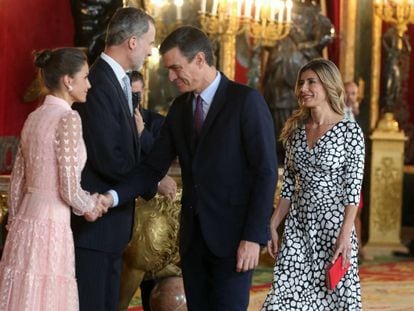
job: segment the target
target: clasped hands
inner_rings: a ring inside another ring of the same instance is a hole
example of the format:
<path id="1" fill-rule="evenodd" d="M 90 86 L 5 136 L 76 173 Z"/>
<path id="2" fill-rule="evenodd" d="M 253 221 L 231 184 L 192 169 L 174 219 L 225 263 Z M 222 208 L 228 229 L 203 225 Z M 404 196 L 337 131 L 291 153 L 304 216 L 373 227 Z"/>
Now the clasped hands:
<path id="1" fill-rule="evenodd" d="M 111 207 L 113 202 L 112 196 L 108 195 L 100 194 L 96 193 L 92 195 L 96 198 L 96 203 L 95 207 L 92 211 L 84 213 L 84 217 L 87 221 L 92 222 L 96 221 L 98 218 L 102 217 L 103 214 L 107 213 L 109 207 Z"/>
<path id="2" fill-rule="evenodd" d="M 108 193 L 102 194 L 94 193 L 93 195 L 96 199 L 96 206 L 92 211 L 84 213 L 84 217 L 87 221 L 92 222 L 96 221 L 96 220 L 104 215 L 113 204 L 113 199 L 112 195 Z M 177 185 L 173 178 L 167 175 L 159 182 L 157 192 L 170 200 L 174 200 L 176 195 L 177 189 Z"/>

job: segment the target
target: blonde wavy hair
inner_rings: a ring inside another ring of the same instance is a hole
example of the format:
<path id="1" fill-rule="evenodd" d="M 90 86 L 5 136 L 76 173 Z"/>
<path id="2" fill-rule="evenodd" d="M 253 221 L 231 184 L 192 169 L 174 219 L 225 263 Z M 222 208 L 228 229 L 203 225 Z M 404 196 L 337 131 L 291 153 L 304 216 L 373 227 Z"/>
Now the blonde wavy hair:
<path id="1" fill-rule="evenodd" d="M 299 83 L 302 73 L 309 70 L 314 71 L 320 80 L 327 95 L 327 99 L 329 104 L 334 111 L 340 115 L 344 115 L 345 92 L 343 83 L 340 72 L 334 63 L 325 59 L 319 58 L 310 61 L 301 68 L 298 74 L 295 86 L 295 93 L 298 99 L 299 99 L 300 88 Z M 305 107 L 299 103 L 299 109 L 295 110 L 290 117 L 285 123 L 280 136 L 280 140 L 285 146 L 287 141 L 294 131 L 308 120 L 310 116 L 310 109 Z"/>

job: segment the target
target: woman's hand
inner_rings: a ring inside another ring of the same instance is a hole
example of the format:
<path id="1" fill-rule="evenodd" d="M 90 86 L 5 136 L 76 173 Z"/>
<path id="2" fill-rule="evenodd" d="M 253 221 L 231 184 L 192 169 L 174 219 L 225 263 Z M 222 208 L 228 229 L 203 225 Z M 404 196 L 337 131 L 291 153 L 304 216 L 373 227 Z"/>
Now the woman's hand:
<path id="1" fill-rule="evenodd" d="M 342 268 L 344 268 L 349 261 L 352 255 L 352 249 L 351 236 L 353 229 L 356 215 L 358 208 L 354 205 L 347 205 L 345 208 L 345 212 L 344 219 L 342 224 L 340 233 L 335 244 L 335 250 L 334 255 L 331 260 L 333 264 L 341 253 L 343 258 L 342 261 Z"/>
<path id="2" fill-rule="evenodd" d="M 267 250 L 270 256 L 274 259 L 276 259 L 277 254 L 279 250 L 278 241 L 279 239 L 276 227 L 271 225 L 270 227 L 271 235 L 271 241 L 270 239 L 267 243 Z"/>
<path id="3" fill-rule="evenodd" d="M 352 253 L 352 246 L 351 241 L 350 234 L 348 234 L 341 232 L 336 242 L 335 247 L 335 252 L 331 260 L 331 263 L 334 263 L 336 261 L 340 254 L 342 254 L 342 268 L 346 267 L 346 263 L 350 260 Z"/>

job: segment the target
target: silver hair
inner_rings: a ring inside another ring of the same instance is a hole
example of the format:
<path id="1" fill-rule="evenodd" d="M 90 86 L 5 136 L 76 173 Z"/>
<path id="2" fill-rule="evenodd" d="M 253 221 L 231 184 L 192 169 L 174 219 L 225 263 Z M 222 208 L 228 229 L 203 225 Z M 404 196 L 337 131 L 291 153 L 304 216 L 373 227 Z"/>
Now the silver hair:
<path id="1" fill-rule="evenodd" d="M 127 39 L 133 36 L 141 37 L 144 34 L 148 32 L 150 23 L 155 24 L 153 18 L 145 12 L 143 10 L 131 7 L 126 8 L 120 8 L 115 12 L 108 25 L 107 29 L 106 40 L 106 44 L 109 46 L 119 45 Z"/>

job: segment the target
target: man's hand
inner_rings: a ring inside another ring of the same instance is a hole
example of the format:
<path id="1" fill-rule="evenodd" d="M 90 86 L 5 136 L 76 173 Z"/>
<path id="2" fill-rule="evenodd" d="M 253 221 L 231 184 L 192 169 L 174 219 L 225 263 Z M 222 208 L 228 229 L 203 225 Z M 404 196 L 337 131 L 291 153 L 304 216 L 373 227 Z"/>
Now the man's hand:
<path id="1" fill-rule="evenodd" d="M 98 218 L 102 217 L 103 214 L 107 213 L 109 207 L 111 207 L 113 203 L 113 199 L 111 195 L 109 194 L 102 195 L 102 194 L 96 195 L 98 194 L 94 194 L 94 196 L 97 196 L 97 199 L 95 208 L 91 211 L 84 214 L 84 217 L 87 221 L 92 222 L 96 221 Z"/>
<path id="2" fill-rule="evenodd" d="M 138 133 L 140 136 L 145 127 L 145 123 L 144 122 L 141 114 L 138 107 L 134 109 L 134 117 L 137 128 Z"/>
<path id="3" fill-rule="evenodd" d="M 100 206 L 104 214 L 105 213 L 106 213 L 108 209 L 108 208 L 112 207 L 113 203 L 113 198 L 111 194 L 109 193 L 105 193 L 107 194 L 100 194 L 98 198 L 98 203 Z"/>
<path id="4" fill-rule="evenodd" d="M 166 175 L 159 183 L 157 191 L 160 194 L 172 201 L 175 198 L 177 190 L 177 185 L 173 178 L 169 177 L 171 176 Z"/>
<path id="5" fill-rule="evenodd" d="M 244 240 L 242 240 L 239 245 L 237 252 L 237 264 L 236 268 L 237 272 L 245 272 L 254 269 L 258 264 L 259 260 L 260 246 L 258 243 Z"/>

